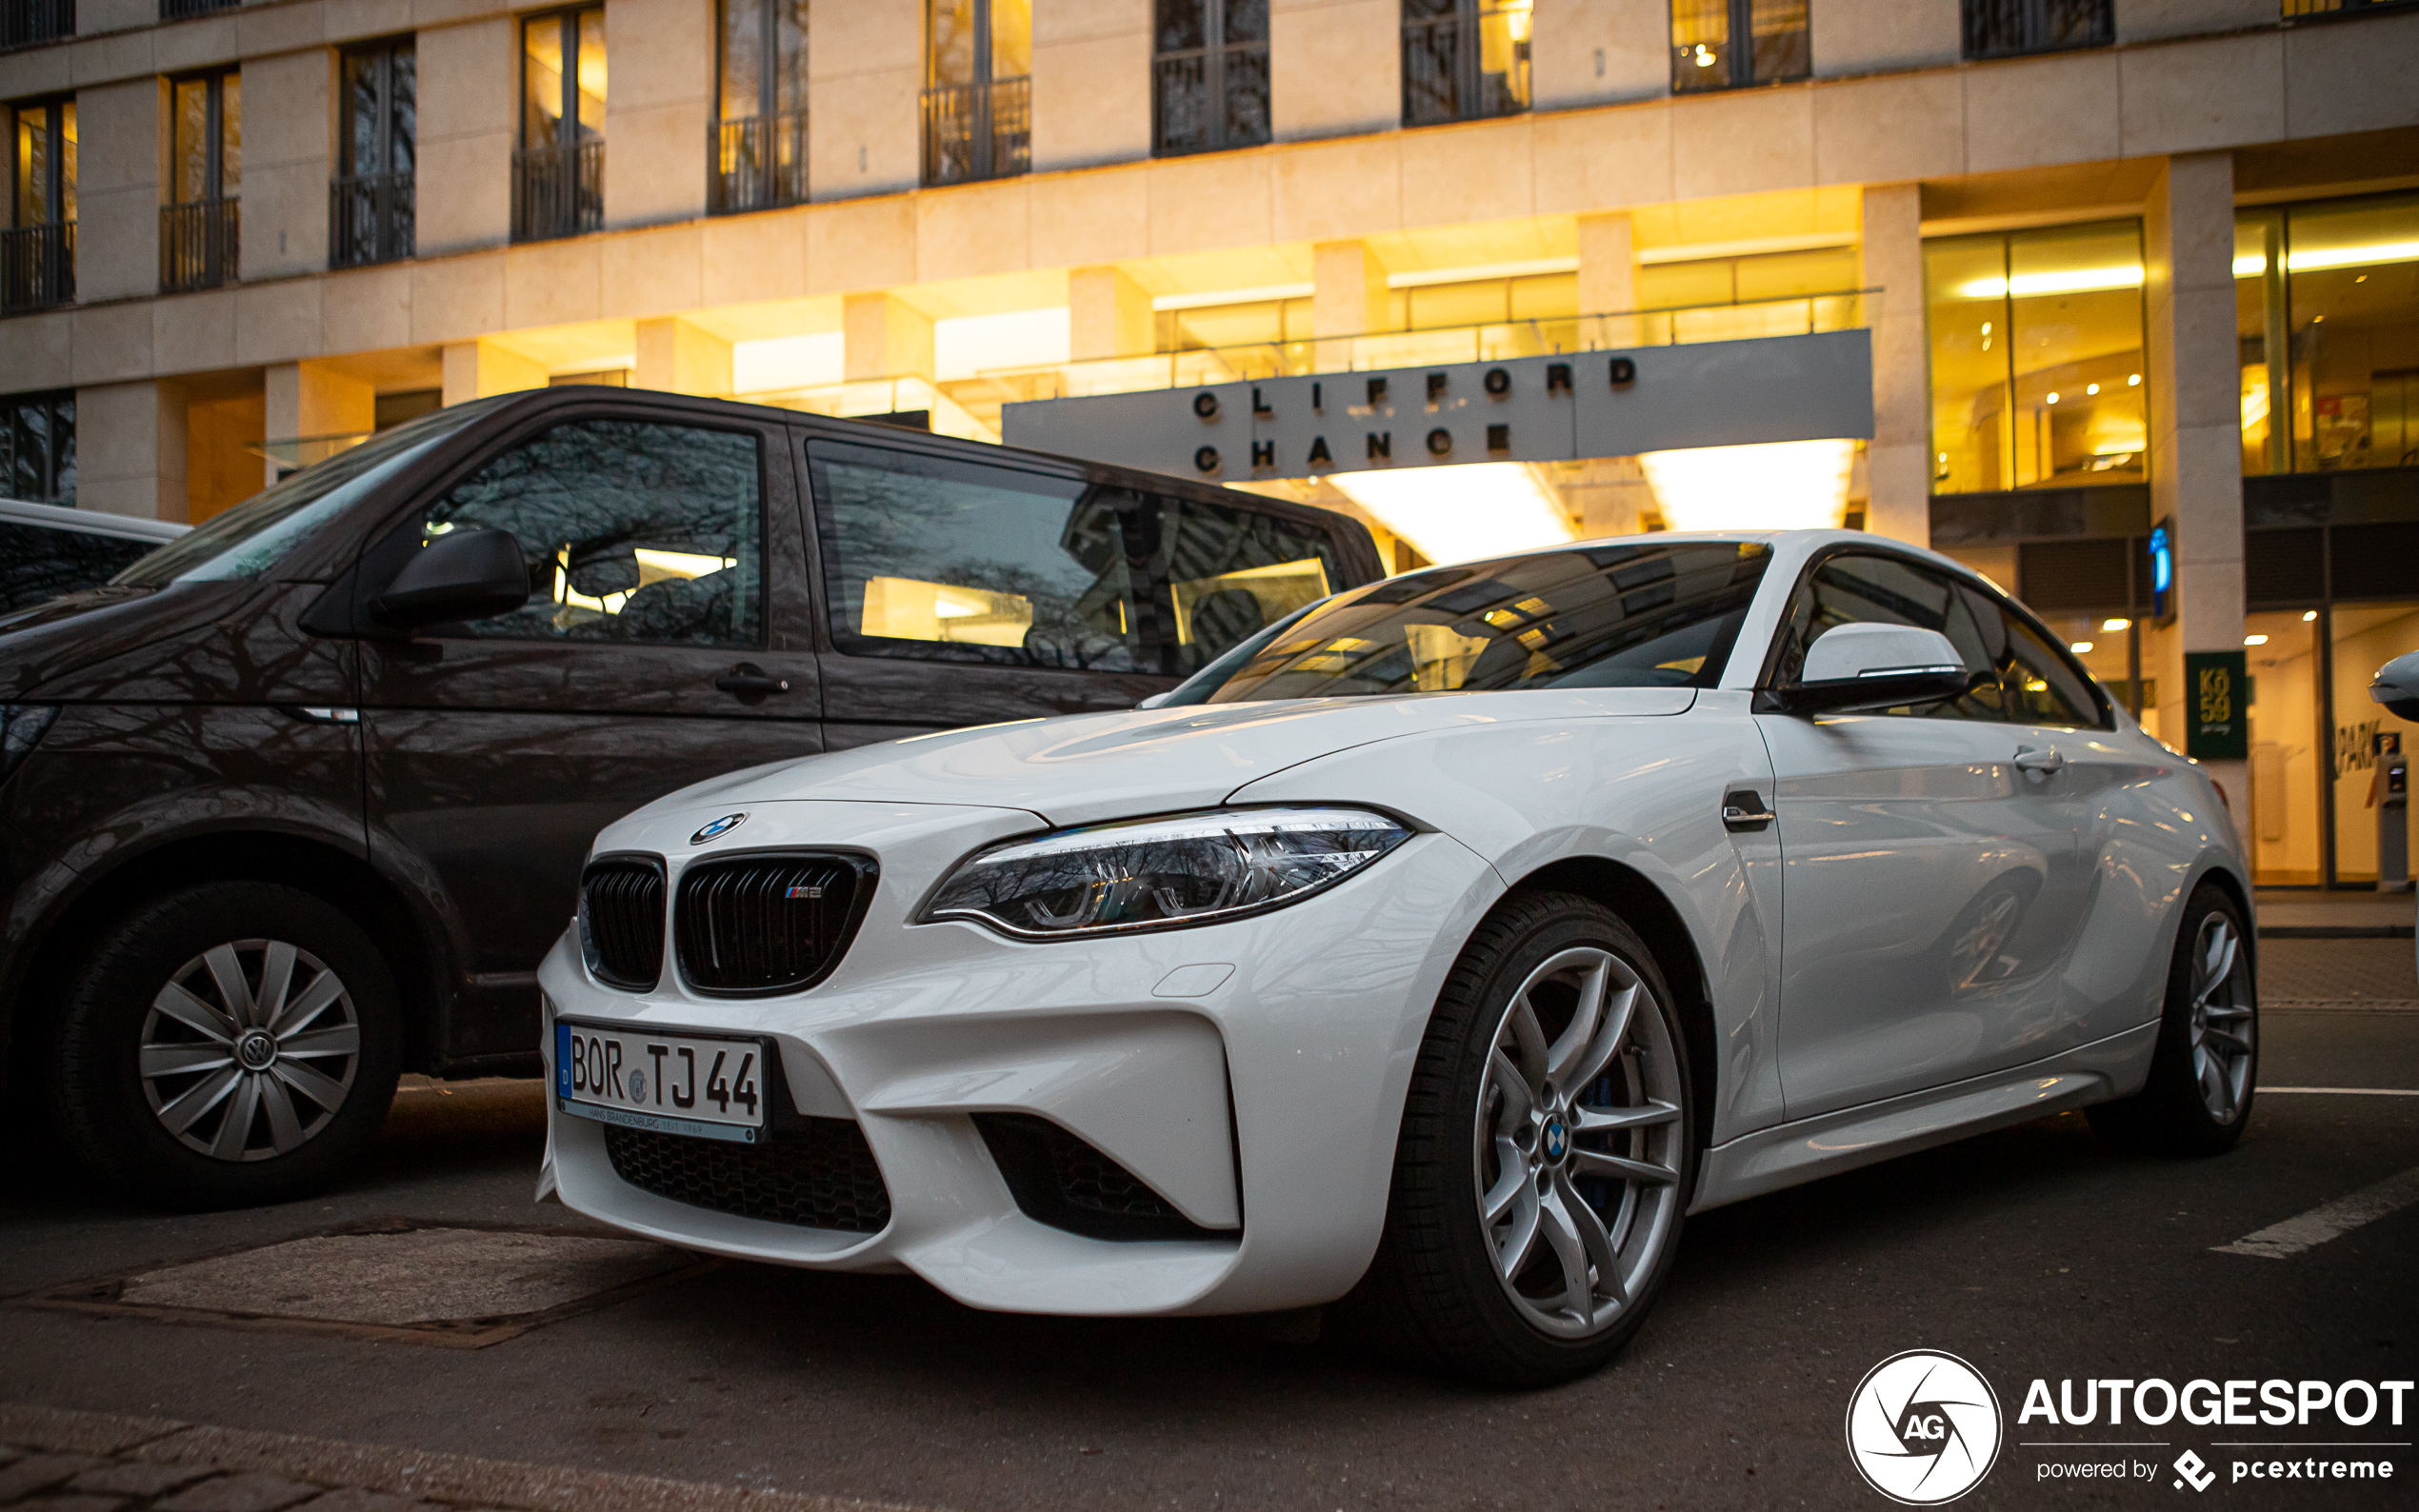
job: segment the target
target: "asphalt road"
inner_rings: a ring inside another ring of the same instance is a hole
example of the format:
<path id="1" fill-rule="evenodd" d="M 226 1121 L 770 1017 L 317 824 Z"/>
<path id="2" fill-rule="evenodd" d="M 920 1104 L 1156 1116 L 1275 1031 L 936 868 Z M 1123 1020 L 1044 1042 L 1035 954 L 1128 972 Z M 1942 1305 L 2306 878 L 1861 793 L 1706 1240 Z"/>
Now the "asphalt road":
<path id="1" fill-rule="evenodd" d="M 1691 1219 L 1673 1283 L 1629 1353 L 1595 1378 L 1555 1390 L 1509 1395 L 1396 1371 L 1311 1328 L 1311 1320 L 1077 1323 L 971 1312 L 910 1279 L 825 1276 L 734 1263 L 480 1349 L 0 1305 L 0 1399 L 431 1450 L 966 1509 L 1874 1506 L 1841 1442 L 1850 1390 L 1884 1357 L 1918 1346 L 1954 1352 L 1980 1368 L 2007 1407 L 2009 1445 L 1965 1506 L 2125 1505 L 2204 1500 L 2172 1484 L 2164 1462 L 2191 1447 L 2223 1472 L 2234 1439 L 2419 1440 L 2411 1422 L 2336 1433 L 2169 1426 L 2123 1433 L 2013 1421 L 2032 1378 L 2408 1380 L 2419 1374 L 2419 1202 L 2281 1260 L 2213 1248 L 2419 1166 L 2419 1096 L 2264 1095 L 2241 1148 L 2219 1160 L 2182 1163 L 2110 1154 L 2076 1115 L 2049 1119 Z M 526 1083 L 407 1091 L 369 1168 L 326 1200 L 241 1213 L 164 1219 L 96 1198 L 50 1163 L 20 1163 L 0 1193 L 0 1291 L 11 1296 L 378 1216 L 563 1226 L 573 1215 L 529 1200 L 542 1135 L 540 1089 Z M 2265 997 L 2364 1005 L 2265 1013 L 2265 1085 L 2419 1090 L 2419 999 L 2408 941 L 2275 941 L 2264 956 Z M 2208 1502 L 2289 1506 L 2411 1504 L 2409 1487 L 2229 1483 L 2222 1474 Z M 2131 1453 L 2162 1464 L 2154 1481 L 2042 1482 L 2042 1464 Z M 2030 1447 L 2110 1437 L 2158 1442 L 2130 1451 Z M 2367 1451 L 2419 1478 L 2419 1450 Z"/>

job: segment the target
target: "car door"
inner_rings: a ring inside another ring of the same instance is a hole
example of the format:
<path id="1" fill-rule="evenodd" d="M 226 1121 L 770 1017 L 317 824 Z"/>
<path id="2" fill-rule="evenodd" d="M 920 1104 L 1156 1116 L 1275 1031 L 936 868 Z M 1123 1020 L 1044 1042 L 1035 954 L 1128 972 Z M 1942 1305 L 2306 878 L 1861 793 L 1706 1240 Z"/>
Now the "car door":
<path id="1" fill-rule="evenodd" d="M 606 823 L 670 790 L 729 770 L 820 750 L 819 701 L 800 523 L 784 427 L 626 406 L 549 417 L 436 494 L 396 528 L 410 547 L 460 528 L 510 530 L 530 567 L 531 598 L 520 610 L 397 640 L 365 641 L 363 713 L 370 836 L 436 882 L 472 980 L 445 1038 L 449 1054 L 461 1058 L 529 1052 L 538 1033 L 533 970 L 573 912 L 577 874 L 591 839 Z"/>
<path id="2" fill-rule="evenodd" d="M 1927 707 L 1812 718 L 1768 713 L 1756 716 L 1773 764 L 1783 877 L 1780 1060 L 1788 1117 L 1795 1119 L 1952 1082 L 2008 1063 L 2010 1048 L 2057 1005 L 2055 884 L 2075 863 L 2071 818 L 2017 762 L 2021 732 L 2007 722 L 2003 686 L 2004 627 L 1976 615 L 1976 600 L 1945 573 L 1903 556 L 1848 551 L 1818 559 L 1795 588 L 1771 667 L 1771 683 L 1791 682 L 1814 638 L 1848 622 L 1914 625 L 1947 633 L 1979 682 L 1966 697 Z"/>

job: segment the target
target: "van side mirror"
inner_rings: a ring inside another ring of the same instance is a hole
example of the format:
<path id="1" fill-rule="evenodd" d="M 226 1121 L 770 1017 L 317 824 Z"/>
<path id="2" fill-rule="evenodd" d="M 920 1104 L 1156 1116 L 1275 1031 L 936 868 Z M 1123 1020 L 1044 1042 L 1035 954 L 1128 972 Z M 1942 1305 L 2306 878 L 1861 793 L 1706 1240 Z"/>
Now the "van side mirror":
<path id="1" fill-rule="evenodd" d="M 1966 693 L 1983 674 L 1969 673 L 1954 645 L 1941 632 L 1913 627 L 1874 624 L 1838 625 L 1819 637 L 1809 648 L 1797 684 L 1768 693 L 1773 711 L 1803 715 L 1862 711 L 1941 702 Z"/>
<path id="2" fill-rule="evenodd" d="M 431 625 L 486 618 L 521 607 L 530 596 L 528 566 L 516 539 L 509 532 L 491 527 L 445 534 L 422 547 L 370 606 L 381 623 L 408 630 Z"/>

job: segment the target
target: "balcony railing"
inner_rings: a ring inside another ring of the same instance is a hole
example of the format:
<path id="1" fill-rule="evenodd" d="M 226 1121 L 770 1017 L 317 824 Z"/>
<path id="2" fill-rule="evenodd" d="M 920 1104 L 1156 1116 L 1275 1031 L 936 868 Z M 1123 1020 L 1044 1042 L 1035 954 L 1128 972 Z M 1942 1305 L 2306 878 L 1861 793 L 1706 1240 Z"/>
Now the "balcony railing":
<path id="1" fill-rule="evenodd" d="M 2419 7 L 2419 0 L 2281 0 L 2281 17 L 2287 20 L 2316 17 L 2329 17 L 2372 10 L 2406 10 Z"/>
<path id="2" fill-rule="evenodd" d="M 602 229 L 602 174 L 604 142 L 592 139 L 570 146 L 517 149 L 513 156 L 511 239 L 516 242 L 561 238 Z"/>
<path id="3" fill-rule="evenodd" d="M 173 21 L 200 16 L 237 8 L 244 0 L 160 0 L 159 14 L 163 22 Z"/>
<path id="4" fill-rule="evenodd" d="M 161 215 L 161 289 L 166 292 L 212 288 L 233 281 L 239 276 L 239 199 L 230 196 L 163 206 Z"/>
<path id="5" fill-rule="evenodd" d="M 807 196 L 807 116 L 805 112 L 788 112 L 772 116 L 725 121 L 710 129 L 712 171 L 710 186 L 710 210 L 713 213 L 735 213 L 804 203 Z"/>
<path id="6" fill-rule="evenodd" d="M 1462 14 L 1403 23 L 1403 120 L 1408 127 L 1506 115 L 1527 109 L 1530 101 L 1529 40 L 1513 34 L 1514 25 L 1527 26 L 1527 10 Z"/>
<path id="7" fill-rule="evenodd" d="M 1030 80 L 1025 76 L 972 84 L 935 87 L 923 91 L 923 182 L 936 186 L 1025 174 L 1030 167 Z"/>
<path id="8" fill-rule="evenodd" d="M 2112 0 L 1963 0 L 1964 55 L 1969 59 L 1996 57 L 2109 45 L 2114 41 Z"/>
<path id="9" fill-rule="evenodd" d="M 10 313 L 39 309 L 70 303 L 75 297 L 74 246 L 75 225 L 74 221 L 31 226 L 0 232 L 0 308 Z"/>
<path id="10" fill-rule="evenodd" d="M 410 259 L 415 250 L 415 188 L 413 171 L 405 170 L 386 173 L 339 176 L 331 180 L 330 207 L 330 265 L 335 269 Z"/>
<path id="11" fill-rule="evenodd" d="M 72 36 L 76 29 L 76 0 L 6 0 L 0 6 L 0 47 L 16 47 L 47 42 Z"/>
<path id="12" fill-rule="evenodd" d="M 1264 42 L 1238 46 L 1213 47 L 1162 54 L 1154 60 L 1154 151 L 1161 156 L 1258 145 L 1269 141 L 1269 46 Z"/>

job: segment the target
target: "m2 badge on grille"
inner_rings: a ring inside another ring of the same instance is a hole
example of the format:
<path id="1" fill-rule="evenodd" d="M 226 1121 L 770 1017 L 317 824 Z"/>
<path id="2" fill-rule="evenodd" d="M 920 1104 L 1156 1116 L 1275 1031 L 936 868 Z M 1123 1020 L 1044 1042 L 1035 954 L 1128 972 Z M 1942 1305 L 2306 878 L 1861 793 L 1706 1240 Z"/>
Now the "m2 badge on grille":
<path id="1" fill-rule="evenodd" d="M 555 1026 L 555 1091 L 562 1112 L 613 1124 L 671 1134 L 746 1143 L 762 1141 L 766 1127 L 765 1063 L 770 1049 L 764 1042 L 636 1033 L 558 1021 Z"/>

